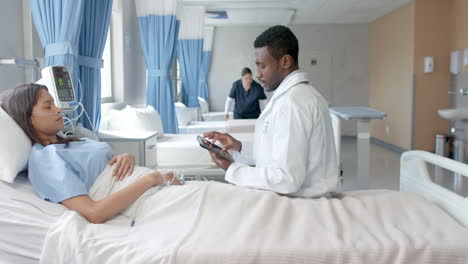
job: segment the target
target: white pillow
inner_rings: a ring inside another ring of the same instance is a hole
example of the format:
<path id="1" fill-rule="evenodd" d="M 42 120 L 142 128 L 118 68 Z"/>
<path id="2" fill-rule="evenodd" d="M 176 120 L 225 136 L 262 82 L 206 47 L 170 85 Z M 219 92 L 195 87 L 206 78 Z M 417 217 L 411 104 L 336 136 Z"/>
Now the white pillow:
<path id="1" fill-rule="evenodd" d="M 29 155 L 32 145 L 30 140 L 16 122 L 0 107 L 0 158 L 0 180 L 12 183 L 19 172 L 26 169 Z"/>
<path id="2" fill-rule="evenodd" d="M 190 123 L 192 119 L 188 108 L 184 104 L 180 102 L 176 102 L 175 104 L 176 112 L 178 123 L 179 126 L 185 126 L 189 124 L 187 123 Z"/>
<path id="3" fill-rule="evenodd" d="M 108 130 L 117 131 L 159 131 L 158 137 L 164 136 L 164 132 L 162 122 L 160 117 L 157 111 L 150 105 L 145 108 L 140 109 L 132 107 L 128 105 L 123 109 L 118 114 L 114 112 L 110 117 L 108 123 Z"/>
<path id="4" fill-rule="evenodd" d="M 198 100 L 200 105 L 201 113 L 204 114 L 209 112 L 209 105 L 205 99 L 201 97 L 198 97 Z"/>
<path id="5" fill-rule="evenodd" d="M 106 131 L 110 130 L 109 128 L 110 124 L 109 124 L 111 120 L 115 115 L 119 115 L 120 111 L 119 110 L 111 109 L 104 112 L 103 110 L 101 113 L 101 117 L 99 129 L 101 131 Z"/>

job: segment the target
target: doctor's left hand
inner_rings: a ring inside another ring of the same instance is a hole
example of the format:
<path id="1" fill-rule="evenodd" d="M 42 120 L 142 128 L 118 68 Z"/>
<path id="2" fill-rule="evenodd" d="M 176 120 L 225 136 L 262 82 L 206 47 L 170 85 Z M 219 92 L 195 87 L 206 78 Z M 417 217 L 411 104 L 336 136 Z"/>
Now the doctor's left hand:
<path id="1" fill-rule="evenodd" d="M 128 153 L 122 153 L 124 154 L 117 155 L 107 164 L 112 165 L 116 164 L 115 165 L 115 167 L 113 171 L 113 176 L 115 176 L 117 181 L 118 180 L 122 180 L 125 176 L 130 176 L 133 172 L 135 164 L 135 160 L 134 156 Z"/>
<path id="2" fill-rule="evenodd" d="M 227 170 L 232 163 L 232 162 L 225 159 L 221 157 L 215 153 L 208 151 L 216 165 L 221 168 L 225 170 Z M 230 154 L 225 151 L 224 150 L 224 154 L 230 156 Z"/>

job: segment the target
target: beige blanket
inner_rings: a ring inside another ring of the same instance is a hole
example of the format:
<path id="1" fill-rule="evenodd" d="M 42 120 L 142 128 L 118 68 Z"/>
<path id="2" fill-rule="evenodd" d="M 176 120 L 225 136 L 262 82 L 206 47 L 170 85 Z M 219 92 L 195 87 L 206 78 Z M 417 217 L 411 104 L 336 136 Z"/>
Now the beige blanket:
<path id="1" fill-rule="evenodd" d="M 430 202 L 414 194 L 391 191 L 369 191 L 349 193 L 342 199 L 294 199 L 278 195 L 274 193 L 218 184 L 210 184 L 199 216 L 192 232 L 177 250 L 175 263 L 326 263 L 468 263 L 468 232 L 445 213 Z"/>
<path id="2" fill-rule="evenodd" d="M 75 212 L 68 211 L 49 230 L 42 253 L 42 263 L 219 263 L 451 263 L 468 263 L 468 232 L 433 204 L 416 195 L 391 191 L 372 191 L 349 193 L 342 199 L 303 199 L 280 196 L 274 193 L 233 186 L 228 184 L 195 182 L 184 186 L 175 186 L 147 191 L 145 196 L 121 214 L 104 224 L 92 225 Z M 112 184 L 111 171 L 108 167 L 92 189 L 92 196 L 96 199 L 118 190 L 148 171 L 137 167 L 133 176 L 122 182 Z"/>

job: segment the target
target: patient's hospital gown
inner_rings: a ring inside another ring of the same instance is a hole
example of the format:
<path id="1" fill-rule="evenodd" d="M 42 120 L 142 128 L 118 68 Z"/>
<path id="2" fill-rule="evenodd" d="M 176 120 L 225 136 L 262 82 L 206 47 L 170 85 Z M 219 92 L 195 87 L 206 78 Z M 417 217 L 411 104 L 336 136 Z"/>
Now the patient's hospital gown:
<path id="1" fill-rule="evenodd" d="M 81 142 L 70 142 L 68 146 L 64 144 L 52 144 L 45 146 L 39 144 L 35 144 L 32 149 L 29 157 L 28 168 L 28 176 L 35 190 L 42 199 L 57 203 L 70 198 L 80 195 L 87 195 L 89 190 L 106 166 L 108 162 L 114 155 L 110 146 L 105 143 L 95 141 L 85 137 Z"/>

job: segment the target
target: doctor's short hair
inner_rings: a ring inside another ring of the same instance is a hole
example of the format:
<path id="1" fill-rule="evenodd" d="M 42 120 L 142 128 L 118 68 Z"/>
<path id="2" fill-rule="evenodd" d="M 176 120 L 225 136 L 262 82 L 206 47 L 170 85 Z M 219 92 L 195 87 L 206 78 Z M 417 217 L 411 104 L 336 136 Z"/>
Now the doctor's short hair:
<path id="1" fill-rule="evenodd" d="M 241 72 L 241 75 L 242 77 L 247 74 L 251 74 L 252 76 L 252 70 L 251 72 L 250 68 L 246 67 L 244 67 Z"/>
<path id="2" fill-rule="evenodd" d="M 294 61 L 295 65 L 298 65 L 298 58 L 299 48 L 298 41 L 296 37 L 293 33 L 288 27 L 280 25 L 276 25 L 267 29 L 257 37 L 254 43 L 254 48 L 259 48 L 267 46 L 270 53 L 274 58 L 278 60 L 286 54 L 291 55 Z"/>

